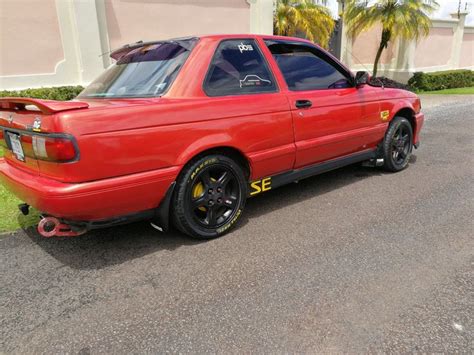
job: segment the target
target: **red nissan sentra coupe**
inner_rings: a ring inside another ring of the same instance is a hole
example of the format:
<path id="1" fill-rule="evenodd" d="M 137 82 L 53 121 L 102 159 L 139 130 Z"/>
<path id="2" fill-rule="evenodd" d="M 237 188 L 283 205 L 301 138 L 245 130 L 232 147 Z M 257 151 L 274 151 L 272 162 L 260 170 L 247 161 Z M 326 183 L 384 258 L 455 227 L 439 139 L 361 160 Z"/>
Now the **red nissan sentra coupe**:
<path id="1" fill-rule="evenodd" d="M 394 172 L 407 168 L 413 146 L 417 148 L 423 119 L 419 97 L 405 90 L 370 86 L 366 72 L 353 73 L 332 56 L 313 43 L 298 38 L 248 35 L 214 35 L 126 45 L 110 54 L 117 62 L 92 83 L 74 101 L 62 102 L 24 98 L 0 98 L 0 144 L 6 148 L 4 159 L 0 159 L 0 178 L 3 184 L 25 203 L 19 207 L 27 215 L 30 204 L 43 214 L 37 230 L 44 236 L 70 236 L 82 234 L 89 230 L 144 219 L 150 220 L 157 229 L 166 230 L 171 222 L 182 232 L 197 238 L 215 238 L 227 232 L 241 219 L 247 197 L 320 173 L 350 164 L 367 161 Z"/>

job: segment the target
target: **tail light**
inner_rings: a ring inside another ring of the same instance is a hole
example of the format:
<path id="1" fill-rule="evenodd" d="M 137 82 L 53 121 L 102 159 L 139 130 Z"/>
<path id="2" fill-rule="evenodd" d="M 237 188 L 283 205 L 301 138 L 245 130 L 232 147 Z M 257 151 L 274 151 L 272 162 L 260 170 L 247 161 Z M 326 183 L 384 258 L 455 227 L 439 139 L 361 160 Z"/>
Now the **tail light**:
<path id="1" fill-rule="evenodd" d="M 24 133 L 22 132 L 20 136 L 23 152 L 25 156 L 34 159 L 42 160 L 61 163 L 73 161 L 78 158 L 78 151 L 75 143 L 72 138 L 65 136 L 53 136 L 42 134 L 36 134 Z M 6 141 L 6 132 L 0 129 L 0 145 L 8 149 L 8 145 Z"/>
<path id="2" fill-rule="evenodd" d="M 51 137 L 36 135 L 32 135 L 32 147 L 36 158 L 43 160 L 59 162 L 65 162 L 74 160 L 76 158 L 77 154 L 76 148 L 73 141 L 71 139 L 60 137 Z"/>

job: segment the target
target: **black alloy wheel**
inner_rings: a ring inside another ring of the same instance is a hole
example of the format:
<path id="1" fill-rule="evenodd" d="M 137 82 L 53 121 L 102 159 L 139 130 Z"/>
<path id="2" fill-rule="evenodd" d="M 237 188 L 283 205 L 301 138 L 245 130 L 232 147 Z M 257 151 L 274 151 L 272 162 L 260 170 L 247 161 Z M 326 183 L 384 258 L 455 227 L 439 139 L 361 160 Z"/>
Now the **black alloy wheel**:
<path id="1" fill-rule="evenodd" d="M 407 167 L 410 159 L 413 148 L 413 131 L 410 123 L 405 117 L 395 117 L 390 124 L 385 136 L 383 143 L 384 166 L 386 170 L 394 172 L 401 171 Z"/>
<path id="2" fill-rule="evenodd" d="M 183 232 L 194 237 L 206 239 L 218 237 L 229 231 L 238 222 L 243 210 L 247 194 L 247 183 L 242 168 L 230 158 L 222 155 L 210 155 L 197 160 L 185 169 L 178 182 L 174 196 L 173 211 L 175 225 Z"/>

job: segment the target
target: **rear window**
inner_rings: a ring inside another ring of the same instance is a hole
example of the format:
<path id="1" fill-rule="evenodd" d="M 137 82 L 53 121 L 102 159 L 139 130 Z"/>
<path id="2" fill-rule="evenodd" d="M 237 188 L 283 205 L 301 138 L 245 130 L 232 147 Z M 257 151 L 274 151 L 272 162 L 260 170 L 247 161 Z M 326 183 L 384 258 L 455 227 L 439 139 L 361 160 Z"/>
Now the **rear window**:
<path id="1" fill-rule="evenodd" d="M 86 88 L 79 96 L 79 98 L 113 98 L 136 97 L 153 97 L 163 95 L 171 85 L 190 53 L 192 46 L 182 45 L 176 42 L 162 42 L 143 46 L 132 50 L 118 59 L 117 63 L 109 68 Z"/>

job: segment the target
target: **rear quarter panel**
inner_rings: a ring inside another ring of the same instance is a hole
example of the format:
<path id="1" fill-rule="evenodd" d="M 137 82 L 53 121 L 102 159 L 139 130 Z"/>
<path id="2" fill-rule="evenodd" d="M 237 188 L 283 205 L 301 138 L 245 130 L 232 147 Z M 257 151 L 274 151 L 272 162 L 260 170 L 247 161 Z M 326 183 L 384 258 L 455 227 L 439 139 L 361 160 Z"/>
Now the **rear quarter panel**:
<path id="1" fill-rule="evenodd" d="M 205 150 L 223 146 L 232 147 L 240 151 L 249 159 L 253 178 L 292 168 L 294 157 L 294 146 L 292 122 L 286 97 L 276 94 L 248 95 L 235 97 L 178 99 L 161 98 L 145 104 L 114 108 L 105 108 L 63 113 L 60 118 L 62 132 L 73 134 L 77 139 L 80 151 L 80 161 L 69 164 L 58 164 L 44 163 L 41 170 L 43 175 L 60 176 L 65 177 L 68 182 L 78 182 L 89 181 L 175 166 L 182 166 L 194 156 Z"/>

